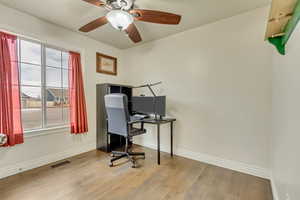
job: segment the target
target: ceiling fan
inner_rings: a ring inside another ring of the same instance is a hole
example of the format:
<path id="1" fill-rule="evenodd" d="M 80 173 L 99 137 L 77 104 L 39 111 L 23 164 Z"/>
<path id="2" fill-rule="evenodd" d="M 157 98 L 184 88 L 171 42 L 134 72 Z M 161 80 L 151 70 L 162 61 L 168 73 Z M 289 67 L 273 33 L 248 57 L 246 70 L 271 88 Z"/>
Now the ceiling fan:
<path id="1" fill-rule="evenodd" d="M 143 40 L 142 39 L 138 30 L 134 23 L 135 20 L 154 23 L 176 25 L 180 23 L 181 17 L 180 15 L 159 11 L 141 9 L 137 9 L 134 3 L 134 0 L 82 0 L 99 7 L 103 7 L 109 11 L 106 15 L 95 20 L 87 24 L 79 29 L 80 31 L 85 32 L 89 32 L 95 29 L 108 23 L 108 22 L 115 28 L 121 31 L 124 31 L 135 44 Z"/>

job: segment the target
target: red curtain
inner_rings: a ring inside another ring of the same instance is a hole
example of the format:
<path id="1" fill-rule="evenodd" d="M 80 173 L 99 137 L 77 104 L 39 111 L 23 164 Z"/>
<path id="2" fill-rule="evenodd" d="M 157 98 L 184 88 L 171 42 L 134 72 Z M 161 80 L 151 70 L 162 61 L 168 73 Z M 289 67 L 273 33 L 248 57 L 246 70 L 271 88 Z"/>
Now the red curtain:
<path id="1" fill-rule="evenodd" d="M 0 133 L 4 133 L 8 138 L 8 142 L 5 146 L 12 146 L 16 144 L 20 144 L 24 142 L 23 135 L 23 131 L 21 119 L 20 91 L 19 84 L 19 71 L 18 67 L 17 44 L 17 37 L 15 36 L 0 32 Z"/>
<path id="2" fill-rule="evenodd" d="M 87 116 L 84 89 L 81 63 L 80 54 L 75 52 L 69 52 L 69 87 L 70 109 L 70 117 L 71 133 L 74 134 L 86 133 L 88 130 Z"/>

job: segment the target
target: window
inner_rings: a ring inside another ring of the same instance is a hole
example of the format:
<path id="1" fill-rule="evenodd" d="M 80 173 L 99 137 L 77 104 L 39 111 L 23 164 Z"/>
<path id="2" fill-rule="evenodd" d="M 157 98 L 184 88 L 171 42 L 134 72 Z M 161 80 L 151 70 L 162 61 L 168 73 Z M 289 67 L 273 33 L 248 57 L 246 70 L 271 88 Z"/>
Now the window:
<path id="1" fill-rule="evenodd" d="M 42 44 L 23 39 L 18 39 L 19 51 L 18 53 L 19 57 L 20 74 L 22 115 L 22 120 L 24 131 L 63 126 L 68 124 L 69 110 L 68 87 L 68 77 L 69 73 L 68 66 L 68 52 Z"/>

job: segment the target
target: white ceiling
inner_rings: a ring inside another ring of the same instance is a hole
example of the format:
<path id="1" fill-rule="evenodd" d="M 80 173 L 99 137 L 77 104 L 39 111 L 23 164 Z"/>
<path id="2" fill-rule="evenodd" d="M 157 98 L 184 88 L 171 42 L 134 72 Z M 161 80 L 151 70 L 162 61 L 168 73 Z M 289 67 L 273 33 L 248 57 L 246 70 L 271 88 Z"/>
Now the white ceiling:
<path id="1" fill-rule="evenodd" d="M 182 15 L 182 20 L 180 24 L 176 26 L 172 25 L 163 25 L 141 22 L 136 22 L 138 28 L 143 39 L 143 43 L 133 44 L 125 34 L 114 29 L 108 24 L 91 32 L 86 34 L 88 36 L 97 40 L 111 45 L 115 47 L 123 49 L 128 48 L 150 41 L 158 39 L 180 32 L 238 14 L 252 9 L 266 5 L 271 1 L 269 0 L 136 0 L 137 8 L 158 10 L 170 12 Z M 80 27 L 97 18 L 106 14 L 107 12 L 104 8 L 100 8 L 89 4 L 80 0 L 0 0 L 0 3 L 27 13 L 42 19 L 72 30 L 77 31 Z"/>

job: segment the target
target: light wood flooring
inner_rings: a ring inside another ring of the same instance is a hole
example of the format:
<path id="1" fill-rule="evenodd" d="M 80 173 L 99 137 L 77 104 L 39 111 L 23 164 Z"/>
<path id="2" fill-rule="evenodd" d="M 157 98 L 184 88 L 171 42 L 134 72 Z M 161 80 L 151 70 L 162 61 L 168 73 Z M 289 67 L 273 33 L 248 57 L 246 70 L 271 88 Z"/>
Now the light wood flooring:
<path id="1" fill-rule="evenodd" d="M 160 167 L 156 163 L 156 151 L 147 148 L 135 146 L 134 150 L 146 152 L 146 160 L 138 160 L 140 167 L 136 169 L 131 168 L 129 163 L 124 160 L 118 162 L 125 163 L 112 168 L 108 167 L 109 155 L 98 151 L 93 151 L 70 158 L 71 163 L 56 168 L 52 168 L 48 165 L 0 180 L 0 199 L 3 200 L 272 200 L 271 190 L 269 181 L 264 179 L 222 168 L 176 156 L 172 158 L 166 153 L 162 153 L 161 162 Z"/>

